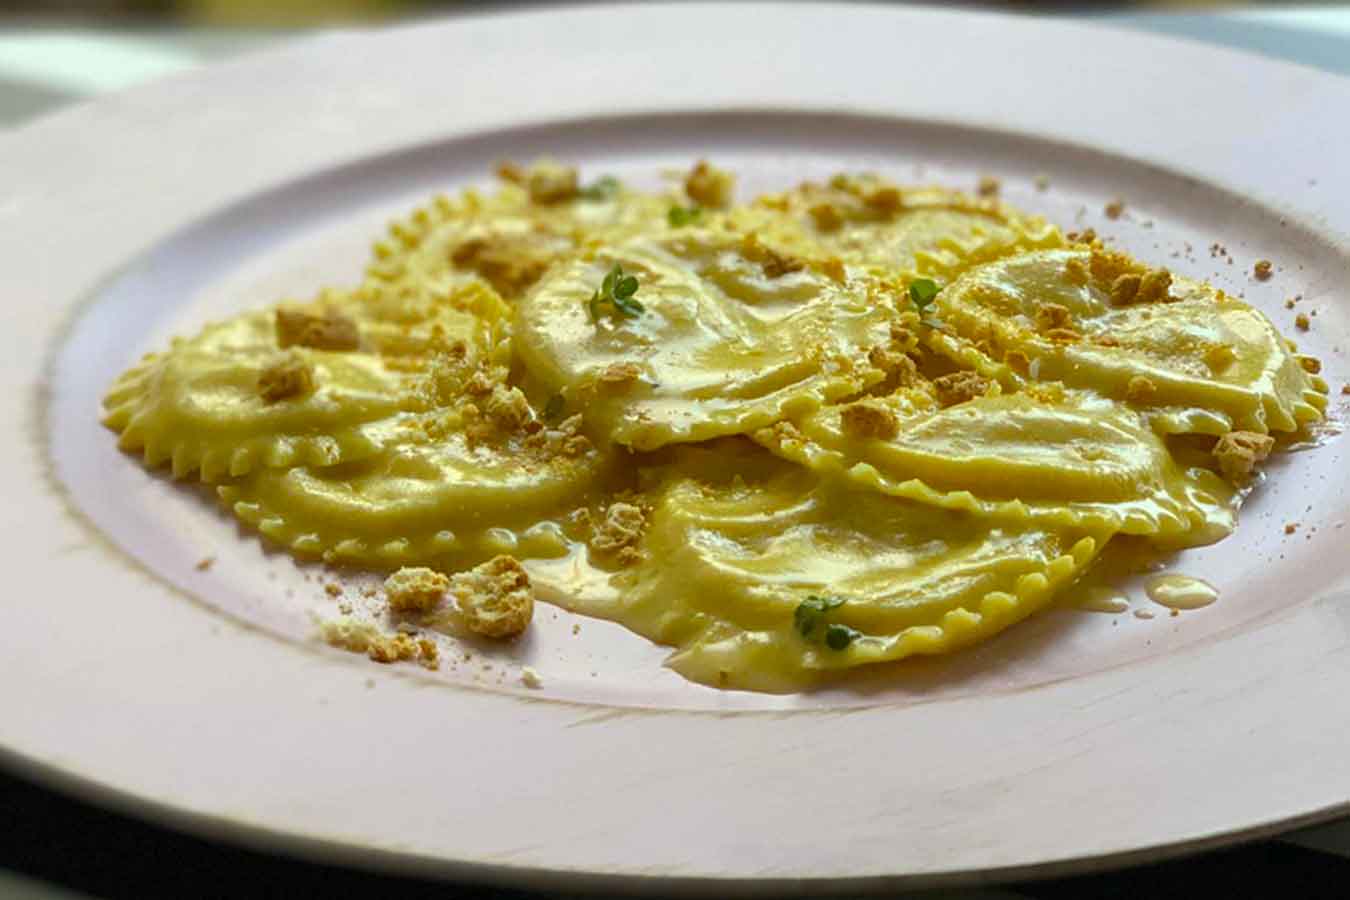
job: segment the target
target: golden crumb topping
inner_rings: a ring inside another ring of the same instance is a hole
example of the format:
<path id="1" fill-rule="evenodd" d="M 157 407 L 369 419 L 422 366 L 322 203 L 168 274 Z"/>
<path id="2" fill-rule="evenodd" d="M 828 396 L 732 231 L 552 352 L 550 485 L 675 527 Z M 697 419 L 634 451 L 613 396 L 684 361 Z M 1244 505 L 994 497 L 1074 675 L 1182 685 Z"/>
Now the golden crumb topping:
<path id="1" fill-rule="evenodd" d="M 268 404 L 311 394 L 315 388 L 314 369 L 303 357 L 292 351 L 266 365 L 259 374 L 257 384 L 259 395 Z"/>
<path id="2" fill-rule="evenodd" d="M 358 349 L 361 335 L 355 322 L 330 307 L 318 315 L 299 309 L 282 306 L 277 308 L 275 315 L 275 329 L 278 346 L 284 349 L 293 346 L 301 346 L 330 351 L 350 351 Z"/>
<path id="3" fill-rule="evenodd" d="M 1274 439 L 1269 435 L 1244 431 L 1234 431 L 1224 435 L 1217 441 L 1213 451 L 1222 472 L 1231 482 L 1238 483 L 1250 478 L 1258 463 L 1267 458 L 1274 446 Z"/>
<path id="4" fill-rule="evenodd" d="M 1261 259 L 1256 261 L 1253 267 L 1253 274 L 1259 280 L 1267 280 L 1273 275 L 1273 265 L 1271 261 L 1267 259 Z"/>
<path id="5" fill-rule="evenodd" d="M 1129 402 L 1141 404 L 1146 404 L 1152 401 L 1157 392 L 1157 386 L 1152 380 L 1144 376 L 1133 376 L 1128 380 L 1126 391 L 1126 397 Z"/>
<path id="6" fill-rule="evenodd" d="M 545 160 L 534 163 L 524 174 L 524 185 L 532 202 L 541 205 L 559 204 L 574 199 L 578 193 L 578 173 L 575 167 L 562 166 L 550 161 Z"/>
<path id="7" fill-rule="evenodd" d="M 1062 305 L 1053 303 L 1043 303 L 1036 309 L 1035 318 L 1037 329 L 1044 332 L 1059 329 L 1069 328 L 1073 323 L 1071 312 L 1068 308 Z"/>
<path id="8" fill-rule="evenodd" d="M 465 572 L 457 573 L 450 578 L 449 591 L 456 601 L 466 626 L 472 633 L 495 638 L 510 638 L 522 634 L 530 624 L 534 608 L 533 589 L 528 576 L 518 560 L 511 556 L 500 555 Z"/>
<path id="9" fill-rule="evenodd" d="M 984 395 L 990 387 L 990 380 L 976 373 L 969 371 L 959 371 L 938 377 L 932 382 L 937 394 L 938 401 L 943 408 L 966 402 Z"/>
<path id="10" fill-rule="evenodd" d="M 440 603 L 449 587 L 450 581 L 446 575 L 425 567 L 402 567 L 385 579 L 384 588 L 389 608 L 396 612 L 428 612 Z"/>
<path id="11" fill-rule="evenodd" d="M 894 412 L 885 406 L 874 401 L 863 400 L 845 406 L 841 412 L 841 423 L 847 433 L 855 438 L 888 440 L 895 439 L 899 430 L 899 421 Z"/>
<path id="12" fill-rule="evenodd" d="M 702 206 L 712 208 L 721 208 L 729 205 L 733 199 L 735 179 L 731 173 L 715 168 L 706 161 L 699 161 L 687 175 L 684 183 L 685 191 L 694 202 Z"/>
<path id="13" fill-rule="evenodd" d="M 589 542 L 591 549 L 601 555 L 612 556 L 622 563 L 629 564 L 638 560 L 640 556 L 637 546 L 641 539 L 646 526 L 646 517 L 641 507 L 625 502 L 614 502 L 607 509 L 601 522 L 595 526 Z"/>

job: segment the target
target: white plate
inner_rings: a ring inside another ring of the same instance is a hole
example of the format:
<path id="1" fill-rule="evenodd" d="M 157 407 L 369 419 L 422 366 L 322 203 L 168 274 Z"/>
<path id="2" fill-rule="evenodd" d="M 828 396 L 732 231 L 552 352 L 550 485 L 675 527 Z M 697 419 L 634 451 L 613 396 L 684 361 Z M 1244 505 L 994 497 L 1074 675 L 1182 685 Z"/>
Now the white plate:
<path id="1" fill-rule="evenodd" d="M 743 172 L 745 193 L 855 167 L 970 186 L 981 173 L 1002 177 L 1006 197 L 1072 226 L 1093 224 L 1143 256 L 1243 294 L 1289 328 L 1288 294 L 1318 314 L 1304 345 L 1324 359 L 1337 408 L 1345 372 L 1350 171 L 1344 164 L 1350 84 L 1330 76 L 1212 48 L 1071 24 L 879 7 L 681 5 L 553 11 L 321 38 L 174 79 L 48 118 L 0 142 L 0 286 L 7 303 L 1 524 L 9 575 L 0 640 L 0 741 L 10 765 L 184 827 L 347 862 L 522 883 L 591 878 L 696 879 L 699 887 L 888 885 L 1041 874 L 1156 857 L 1331 816 L 1350 802 L 1345 742 L 1350 724 L 1350 561 L 1342 551 L 1350 505 L 1342 441 L 1284 458 L 1249 505 L 1234 538 L 1173 563 L 1220 586 L 1220 603 L 1176 618 L 1052 611 L 957 659 L 891 668 L 851 687 L 791 698 L 719 692 L 689 684 L 660 666 L 663 651 L 617 627 L 544 608 L 535 634 L 506 656 L 483 655 L 437 674 L 380 667 L 313 643 L 307 610 L 331 605 L 314 576 L 235 527 L 200 494 L 143 472 L 96 422 L 98 397 L 112 376 L 140 353 L 214 315 L 352 278 L 378 225 L 425 194 L 483 180 L 493 160 L 549 153 L 641 183 L 703 155 Z M 1128 200 L 1128 216 L 1109 223 L 1099 211 L 1115 195 Z M 526 662 L 543 673 L 545 687 L 531 692 L 517 678 Z M 1278 264 L 1270 283 L 1248 278 L 1258 256 Z M 1210 257 L 1217 240 L 1237 262 Z"/>

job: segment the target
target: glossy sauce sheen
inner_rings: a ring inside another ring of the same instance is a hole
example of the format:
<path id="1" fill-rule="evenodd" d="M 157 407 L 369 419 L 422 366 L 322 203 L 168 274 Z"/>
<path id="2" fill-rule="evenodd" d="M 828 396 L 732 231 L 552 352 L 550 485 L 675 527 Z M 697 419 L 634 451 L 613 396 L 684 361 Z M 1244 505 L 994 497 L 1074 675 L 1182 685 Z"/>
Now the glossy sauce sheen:
<path id="1" fill-rule="evenodd" d="M 798 690 L 854 667 L 954 651 L 989 638 L 1062 596 L 1088 609 L 1122 613 L 1129 604 L 1107 585 L 1075 585 L 1106 547 L 1122 540 L 1175 548 L 1215 542 L 1233 530 L 1245 480 L 1222 468 L 1208 448 L 1221 435 L 1294 433 L 1322 416 L 1325 387 L 1260 312 L 1203 284 L 1172 279 L 1000 204 L 934 188 L 900 188 L 873 177 L 839 177 L 726 210 L 703 209 L 687 223 L 667 215 L 696 201 L 682 191 L 647 196 L 619 189 L 574 194 L 509 184 L 494 194 L 434 198 L 376 244 L 362 284 L 299 304 L 312 315 L 337 315 L 360 335 L 353 347 L 281 346 L 274 310 L 249 311 L 144 358 L 109 389 L 104 420 L 145 463 L 212 484 L 231 513 L 295 555 L 379 570 L 422 564 L 453 573 L 505 553 L 524 563 L 541 598 L 624 625 L 673 649 L 668 665 L 706 685 L 766 691 Z M 1197 608 L 1216 596 L 1204 583 L 1168 575 L 1153 582 L 1149 596 L 1175 608 Z M 258 385 L 281 361 L 306 373 L 302 387 L 269 400 Z M 608 275 L 637 279 L 631 307 L 601 295 Z"/>

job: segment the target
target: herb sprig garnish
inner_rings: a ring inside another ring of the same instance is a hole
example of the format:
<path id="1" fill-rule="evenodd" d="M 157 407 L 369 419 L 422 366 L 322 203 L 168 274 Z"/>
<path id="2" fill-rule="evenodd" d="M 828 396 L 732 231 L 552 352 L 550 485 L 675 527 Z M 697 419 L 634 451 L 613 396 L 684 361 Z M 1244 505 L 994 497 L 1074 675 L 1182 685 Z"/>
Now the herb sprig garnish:
<path id="1" fill-rule="evenodd" d="M 692 205 L 687 207 L 676 205 L 668 209 L 667 218 L 670 227 L 682 227 L 694 223 L 700 219 L 703 211 L 699 205 Z"/>
<path id="2" fill-rule="evenodd" d="M 578 195 L 581 199 L 592 202 L 601 202 L 609 200 L 617 194 L 621 188 L 621 182 L 615 176 L 605 175 L 588 185 L 578 190 Z"/>
<path id="3" fill-rule="evenodd" d="M 824 644 L 832 650 L 840 651 L 845 649 L 861 636 L 861 633 L 850 627 L 839 623 L 825 623 L 825 618 L 829 612 L 840 607 L 846 602 L 845 598 L 810 595 L 794 609 L 794 624 L 799 633 L 807 639 L 811 639 L 818 633 L 823 633 Z"/>
<path id="4" fill-rule="evenodd" d="M 921 278 L 913 281 L 909 286 L 909 296 L 918 310 L 922 311 L 933 302 L 940 290 L 939 286 L 932 279 Z"/>
<path id="5" fill-rule="evenodd" d="M 603 308 L 607 303 L 616 315 L 635 317 L 645 312 L 645 307 L 633 297 L 639 288 L 639 283 L 634 276 L 625 274 L 620 264 L 616 263 L 605 276 L 600 287 L 591 297 L 588 305 L 592 321 L 598 321 Z"/>

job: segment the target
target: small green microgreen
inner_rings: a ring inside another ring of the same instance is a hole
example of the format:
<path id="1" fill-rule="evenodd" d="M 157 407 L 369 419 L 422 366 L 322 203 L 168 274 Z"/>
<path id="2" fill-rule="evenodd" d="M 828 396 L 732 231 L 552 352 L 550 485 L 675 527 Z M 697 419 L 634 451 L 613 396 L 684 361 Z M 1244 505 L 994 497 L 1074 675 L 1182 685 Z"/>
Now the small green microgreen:
<path id="1" fill-rule="evenodd" d="M 846 625 L 831 622 L 825 629 L 825 643 L 831 650 L 840 651 L 845 649 L 858 638 L 861 637 L 861 633 Z"/>
<path id="2" fill-rule="evenodd" d="M 595 202 L 602 202 L 610 199 L 617 194 L 621 187 L 621 183 L 615 176 L 605 175 L 578 191 L 578 196 L 584 200 Z"/>
<path id="3" fill-rule="evenodd" d="M 633 297 L 639 288 L 639 283 L 635 277 L 624 273 L 621 265 L 616 263 L 603 278 L 601 286 L 590 298 L 588 306 L 592 321 L 598 321 L 602 307 L 608 303 L 618 315 L 635 317 L 645 312 L 645 307 Z"/>
<path id="4" fill-rule="evenodd" d="M 703 211 L 701 207 L 694 205 L 686 207 L 675 205 L 668 210 L 667 218 L 670 226 L 675 227 L 682 227 L 694 223 L 700 219 Z"/>
<path id="5" fill-rule="evenodd" d="M 921 278 L 912 282 L 909 287 L 910 297 L 916 307 L 922 311 L 935 299 L 941 288 L 931 279 Z"/>
<path id="6" fill-rule="evenodd" d="M 806 599 L 801 602 L 794 611 L 794 624 L 798 631 L 805 637 L 811 636 L 823 619 L 826 613 L 841 606 L 846 602 L 844 598 L 809 595 Z"/>

